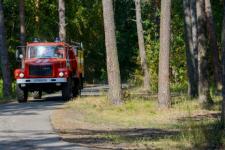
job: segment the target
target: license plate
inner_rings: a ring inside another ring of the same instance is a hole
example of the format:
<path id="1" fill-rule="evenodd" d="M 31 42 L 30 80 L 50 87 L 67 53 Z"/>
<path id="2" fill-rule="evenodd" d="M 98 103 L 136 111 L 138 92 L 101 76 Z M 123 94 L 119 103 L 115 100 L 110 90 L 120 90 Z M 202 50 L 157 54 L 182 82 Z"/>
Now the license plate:
<path id="1" fill-rule="evenodd" d="M 34 79 L 33 81 L 37 83 L 47 82 L 47 79 Z"/>

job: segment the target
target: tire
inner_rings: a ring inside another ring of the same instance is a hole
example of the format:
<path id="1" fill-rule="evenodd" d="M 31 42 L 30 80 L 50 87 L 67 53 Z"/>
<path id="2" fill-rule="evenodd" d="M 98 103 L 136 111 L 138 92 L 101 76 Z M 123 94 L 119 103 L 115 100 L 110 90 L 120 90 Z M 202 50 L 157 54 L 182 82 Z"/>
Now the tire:
<path id="1" fill-rule="evenodd" d="M 42 97 L 42 91 L 34 91 L 32 94 L 34 99 L 41 99 Z"/>
<path id="2" fill-rule="evenodd" d="M 81 73 L 80 78 L 80 86 L 79 84 L 81 90 L 82 88 L 83 90 L 84 78 Z"/>
<path id="3" fill-rule="evenodd" d="M 22 89 L 18 86 L 20 85 L 16 85 L 16 89 L 17 101 L 20 103 L 26 103 L 28 98 L 28 90 L 26 89 Z"/>
<path id="4" fill-rule="evenodd" d="M 84 88 L 83 84 L 84 86 L 84 79 L 81 75 L 81 77 L 80 81 L 81 79 L 80 83 L 81 81 L 80 85 L 80 89 L 83 89 Z"/>
<path id="5" fill-rule="evenodd" d="M 72 86 L 71 79 L 68 79 L 67 83 L 64 83 L 62 86 L 62 96 L 63 100 L 67 101 L 71 99 L 72 97 Z"/>
<path id="6" fill-rule="evenodd" d="M 73 96 L 74 97 L 78 97 L 76 96 L 80 95 L 80 91 L 78 87 L 76 86 L 75 86 L 72 92 Z"/>

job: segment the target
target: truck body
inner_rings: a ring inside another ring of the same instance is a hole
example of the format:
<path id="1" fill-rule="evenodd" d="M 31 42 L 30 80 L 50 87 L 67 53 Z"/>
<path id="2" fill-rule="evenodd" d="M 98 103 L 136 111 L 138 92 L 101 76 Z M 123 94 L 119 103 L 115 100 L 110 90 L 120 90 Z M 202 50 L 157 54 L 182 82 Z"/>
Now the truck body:
<path id="1" fill-rule="evenodd" d="M 83 66 L 83 55 L 82 44 L 70 45 L 64 42 L 32 42 L 23 47 L 19 47 L 17 50 L 17 58 L 19 58 L 21 62 L 21 68 L 15 70 L 14 74 L 16 81 L 16 91 L 18 102 L 27 102 L 28 92 L 32 92 L 34 94 L 34 98 L 41 98 L 42 92 L 51 93 L 58 91 L 62 91 L 62 96 L 64 100 L 69 100 L 69 99 L 78 95 L 81 88 L 83 88 L 84 69 Z"/>

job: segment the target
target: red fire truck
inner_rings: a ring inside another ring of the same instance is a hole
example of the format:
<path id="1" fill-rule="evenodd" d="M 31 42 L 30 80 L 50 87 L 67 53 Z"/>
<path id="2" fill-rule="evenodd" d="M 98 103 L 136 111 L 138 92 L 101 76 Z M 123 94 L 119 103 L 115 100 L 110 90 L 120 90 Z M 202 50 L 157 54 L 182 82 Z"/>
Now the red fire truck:
<path id="1" fill-rule="evenodd" d="M 75 45 L 70 45 L 64 42 L 57 41 L 55 42 L 40 42 L 36 40 L 36 41 L 28 43 L 26 46 L 17 48 L 16 55 L 17 59 L 21 61 L 21 68 L 14 71 L 14 75 L 16 80 L 16 89 L 17 99 L 19 103 L 27 102 L 28 96 L 28 92 L 32 92 L 35 99 L 36 98 L 41 98 L 43 92 L 50 93 L 56 92 L 61 90 L 63 99 L 67 100 L 78 95 L 83 86 L 84 71 L 83 64 L 83 49 L 82 43 L 75 43 Z"/>

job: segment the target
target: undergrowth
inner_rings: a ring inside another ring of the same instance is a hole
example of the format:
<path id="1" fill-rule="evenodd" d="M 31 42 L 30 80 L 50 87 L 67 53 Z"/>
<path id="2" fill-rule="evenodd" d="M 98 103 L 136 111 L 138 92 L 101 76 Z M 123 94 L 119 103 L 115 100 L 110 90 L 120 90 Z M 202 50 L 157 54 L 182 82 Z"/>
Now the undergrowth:
<path id="1" fill-rule="evenodd" d="M 99 138 L 107 139 L 114 144 L 125 143 L 133 144 L 141 148 L 148 149 L 149 147 L 153 147 L 161 149 L 185 149 L 224 149 L 225 135 L 219 120 L 220 114 L 221 97 L 213 97 L 215 104 L 210 109 L 202 108 L 196 100 L 191 100 L 185 96 L 172 97 L 172 108 L 165 110 L 161 110 L 157 108 L 157 99 L 155 98 L 145 99 L 136 98 L 129 99 L 128 97 L 122 106 L 113 107 L 106 97 L 93 97 L 79 98 L 67 104 L 66 110 L 69 110 L 73 112 L 73 120 L 77 119 L 76 116 L 80 116 L 78 120 L 82 122 L 89 123 L 96 130 L 108 130 L 111 132 L 104 132 L 98 135 Z"/>

